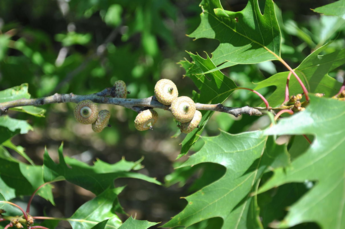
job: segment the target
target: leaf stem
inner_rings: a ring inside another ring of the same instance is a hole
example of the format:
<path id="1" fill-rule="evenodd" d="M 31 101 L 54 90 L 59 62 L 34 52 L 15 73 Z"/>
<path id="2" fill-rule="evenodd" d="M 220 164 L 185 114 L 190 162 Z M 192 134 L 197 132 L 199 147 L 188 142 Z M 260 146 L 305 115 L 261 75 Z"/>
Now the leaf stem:
<path id="1" fill-rule="evenodd" d="M 6 225 L 4 229 L 8 229 L 9 227 L 13 227 L 13 225 L 14 224 L 10 223 Z"/>
<path id="2" fill-rule="evenodd" d="M 265 97 L 263 96 L 258 92 L 254 90 L 249 88 L 239 87 L 234 90 L 241 89 L 247 90 L 251 91 L 256 94 L 262 99 L 265 104 L 267 109 L 270 110 L 269 104 Z"/>
<path id="3" fill-rule="evenodd" d="M 300 85 L 301 86 L 306 98 L 306 100 L 308 103 L 310 99 L 308 93 L 308 92 L 305 86 L 301 80 L 295 72 L 283 59 L 279 57 L 280 62 L 295 76 Z"/>
<path id="4" fill-rule="evenodd" d="M 312 144 L 311 140 L 305 135 L 302 136 L 310 143 L 308 144 Z"/>
<path id="5" fill-rule="evenodd" d="M 38 228 L 49 229 L 49 228 L 42 226 L 32 226 L 29 228 L 33 229 L 34 228 Z"/>
<path id="6" fill-rule="evenodd" d="M 32 194 L 27 205 L 26 213 L 29 213 L 30 211 L 30 207 L 33 199 L 38 190 L 40 189 L 46 185 L 54 182 L 60 181 L 61 180 L 57 180 L 53 181 L 47 182 L 39 186 Z"/>
<path id="7" fill-rule="evenodd" d="M 274 119 L 276 122 L 278 118 L 284 113 L 288 113 L 292 115 L 293 114 L 295 113 L 291 110 L 287 109 L 283 110 L 281 110 L 275 115 Z"/>
<path id="8" fill-rule="evenodd" d="M 25 219 L 25 220 L 29 220 L 28 219 L 26 212 L 19 206 L 11 202 L 7 201 L 0 201 L 0 203 L 6 203 L 16 207 L 21 210 Z"/>

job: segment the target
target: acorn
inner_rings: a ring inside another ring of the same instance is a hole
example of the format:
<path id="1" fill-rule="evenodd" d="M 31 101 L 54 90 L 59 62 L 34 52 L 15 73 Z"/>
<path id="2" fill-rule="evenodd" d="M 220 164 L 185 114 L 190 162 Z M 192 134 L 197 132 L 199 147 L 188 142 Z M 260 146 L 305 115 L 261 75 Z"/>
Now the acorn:
<path id="1" fill-rule="evenodd" d="M 74 110 L 74 115 L 76 119 L 79 123 L 86 124 L 91 124 L 95 122 L 97 118 L 98 114 L 98 110 L 97 105 L 90 100 L 85 100 L 78 103 Z"/>
<path id="2" fill-rule="evenodd" d="M 155 86 L 154 91 L 155 96 L 159 102 L 165 105 L 170 105 L 174 99 L 176 99 L 178 96 L 178 91 L 176 85 L 170 80 L 166 79 L 162 79 L 158 81 Z"/>
<path id="3" fill-rule="evenodd" d="M 144 131 L 150 129 L 152 129 L 153 125 L 157 122 L 158 116 L 157 112 L 153 110 L 149 109 L 148 109 L 139 113 L 136 117 L 134 121 L 135 125 L 135 128 L 140 131 Z"/>
<path id="4" fill-rule="evenodd" d="M 181 132 L 187 134 L 193 131 L 199 124 L 202 118 L 202 115 L 200 111 L 198 110 L 196 110 L 193 118 L 190 122 L 184 123 L 181 124 L 180 127 Z"/>
<path id="5" fill-rule="evenodd" d="M 99 133 L 107 126 L 110 118 L 110 112 L 107 110 L 101 110 L 98 114 L 97 120 L 92 124 L 92 128 L 94 132 Z"/>
<path id="6" fill-rule="evenodd" d="M 173 101 L 171 105 L 171 111 L 176 120 L 182 123 L 186 123 L 192 120 L 194 116 L 196 109 L 194 101 L 190 98 L 186 96 L 182 96 L 180 97 L 179 97 L 174 100 Z"/>
<path id="7" fill-rule="evenodd" d="M 115 91 L 115 97 L 118 98 L 126 98 L 127 96 L 127 90 L 126 83 L 124 81 L 120 80 L 119 80 L 114 83 Z"/>

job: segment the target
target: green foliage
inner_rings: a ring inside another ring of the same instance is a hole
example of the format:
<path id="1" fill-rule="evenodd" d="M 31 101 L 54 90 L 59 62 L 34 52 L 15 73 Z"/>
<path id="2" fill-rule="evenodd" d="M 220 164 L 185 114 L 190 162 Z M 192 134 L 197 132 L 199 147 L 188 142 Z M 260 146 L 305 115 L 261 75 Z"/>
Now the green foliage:
<path id="1" fill-rule="evenodd" d="M 329 97 L 335 94 L 339 91 L 341 84 L 334 79 L 330 77 L 327 73 L 344 64 L 345 60 L 345 49 L 327 54 L 321 55 L 323 51 L 328 47 L 326 45 L 316 50 L 302 61 L 302 63 L 295 69 L 296 73 L 300 76 L 302 81 L 306 84 L 308 91 L 316 93 L 324 93 L 328 97 Z M 274 75 L 269 78 L 258 83 L 254 90 L 257 90 L 271 86 L 275 86 L 276 90 L 268 98 L 270 105 L 274 107 L 282 103 L 284 99 L 286 80 L 290 72 L 282 72 Z M 296 78 L 291 74 L 289 85 L 289 91 L 292 96 L 303 92 Z"/>
<path id="2" fill-rule="evenodd" d="M 310 148 L 292 162 L 291 167 L 275 169 L 273 177 L 259 190 L 261 192 L 285 183 L 296 182 L 303 182 L 307 180 L 317 182 L 314 188 L 289 209 L 289 213 L 283 222 L 279 224 L 279 227 L 286 227 L 295 225 L 304 222 L 308 222 L 312 221 L 317 222 L 324 228 L 341 228 L 344 223 L 345 216 L 343 210 L 344 204 L 342 200 L 344 192 L 344 165 L 343 161 L 344 153 L 343 127 L 338 123 L 343 123 L 345 118 L 344 113 L 345 105 L 342 101 L 312 97 L 311 103 L 305 111 L 290 118 L 283 120 L 273 127 L 265 131 L 265 134 L 271 135 L 292 134 L 296 135 L 307 134 L 315 135 L 315 138 Z M 318 211 L 323 208 L 323 212 Z"/>
<path id="3" fill-rule="evenodd" d="M 202 6 L 201 23 L 197 29 L 189 36 L 197 39 L 202 38 L 209 38 L 219 40 L 220 44 L 217 49 L 213 52 L 213 61 L 217 66 L 223 64 L 217 69 L 221 69 L 240 64 L 252 64 L 270 60 L 276 60 L 280 57 L 281 47 L 281 37 L 279 28 L 275 13 L 274 4 L 272 0 L 266 0 L 265 3 L 264 13 L 261 12 L 258 1 L 254 0 L 250 0 L 245 8 L 239 12 L 232 12 L 223 9 L 219 0 L 203 0 L 200 6 Z"/>
<path id="4" fill-rule="evenodd" d="M 344 18 L 345 14 L 345 1 L 343 0 L 339 0 L 339 1 L 314 9 L 315 12 L 320 13 L 327 15 L 337 16 L 340 17 Z"/>
<path id="5" fill-rule="evenodd" d="M 181 66 L 186 69 L 186 76 L 190 77 L 198 88 L 200 92 L 199 94 L 194 93 L 194 97 L 193 98 L 195 102 L 206 103 L 223 103 L 228 97 L 237 87 L 235 83 L 231 79 L 227 78 L 224 74 L 219 71 L 213 71 L 212 73 L 206 74 L 205 73 L 212 69 L 214 69 L 216 66 L 211 59 L 207 56 L 207 60 L 201 57 L 190 53 L 190 56 L 193 60 L 193 62 L 185 61 L 180 62 Z M 192 145 L 197 141 L 207 122 L 213 113 L 212 111 L 201 112 L 203 116 L 199 125 L 200 127 L 189 133 L 182 143 L 181 156 L 187 153 Z"/>
<path id="6" fill-rule="evenodd" d="M 231 228 L 242 227 L 249 224 L 254 228 L 258 227 L 257 216 L 251 214 L 256 208 L 255 197 L 248 197 L 250 193 L 257 189 L 257 182 L 268 167 L 272 165 L 275 159 L 281 154 L 286 154 L 284 146 L 277 146 L 271 138 L 266 144 L 267 138 L 260 132 L 253 132 L 236 135 L 232 135 L 222 132 L 219 136 L 207 138 L 203 138 L 205 144 L 199 152 L 189 158 L 182 166 L 193 166 L 197 164 L 207 162 L 220 164 L 226 168 L 225 174 L 217 181 L 201 189 L 194 194 L 186 198 L 188 204 L 186 208 L 169 222 L 165 226 L 169 227 L 180 226 L 189 226 L 205 219 L 216 217 L 221 217 L 224 221 L 223 228 Z"/>
<path id="7" fill-rule="evenodd" d="M 63 179 L 78 185 L 92 192 L 97 195 L 101 193 L 110 186 L 112 187 L 115 179 L 127 177 L 141 179 L 157 184 L 161 184 L 154 179 L 141 174 L 130 172 L 132 170 L 137 170 L 141 168 L 140 161 L 134 163 L 125 161 L 124 159 L 114 165 L 110 165 L 99 160 L 96 161 L 92 167 L 75 159 L 63 156 L 63 151 L 62 146 L 59 149 L 59 164 L 56 164 L 49 156 L 48 152 L 46 150 L 44 157 L 44 180 L 47 182 Z"/>
<path id="8" fill-rule="evenodd" d="M 111 107 L 110 127 L 100 134 L 88 133 L 88 129 L 72 120 L 70 105 L 52 104 L 45 107 L 26 106 L 11 108 L 0 116 L 0 209 L 7 211 L 0 214 L 0 229 L 5 228 L 10 216 L 21 216 L 22 212 L 14 205 L 26 203 L 39 213 L 29 198 L 37 189 L 38 203 L 45 205 L 41 210 L 48 218 L 36 224 L 54 229 L 62 221 L 68 221 L 72 228 L 118 229 L 145 229 L 155 227 L 161 221 L 161 227 L 199 229 L 303 228 L 339 229 L 345 226 L 344 177 L 344 132 L 345 114 L 344 95 L 337 92 L 343 87 L 345 56 L 345 0 L 340 0 L 305 12 L 304 0 L 288 3 L 296 11 L 287 11 L 284 3 L 271 0 L 249 0 L 243 10 L 219 0 L 183 1 L 157 0 L 141 0 L 29 1 L 0 1 L 0 108 L 9 101 L 47 96 L 55 93 L 92 94 L 112 86 L 117 79 L 127 83 L 130 98 L 143 98 L 152 96 L 155 82 L 160 78 L 169 78 L 176 82 L 180 95 L 191 96 L 196 103 L 213 104 L 235 107 L 265 105 L 255 93 L 239 89 L 246 87 L 260 92 L 268 101 L 273 110 L 259 118 L 244 115 L 235 119 L 228 114 L 202 110 L 203 117 L 198 127 L 188 135 L 173 136 L 182 144 L 179 156 L 172 145 L 175 140 L 166 138 L 177 130 L 170 114 L 161 113 L 155 131 L 139 134 L 134 129 L 135 112 Z M 298 75 L 309 93 L 324 93 L 324 99 L 310 94 L 310 101 L 302 100 L 302 109 L 292 102 L 284 104 L 288 75 L 290 96 L 303 93 L 302 86 L 291 72 L 291 68 Z M 52 182 L 66 181 L 79 188 L 73 195 L 75 208 L 66 212 L 66 206 L 61 206 L 63 196 L 58 183 L 54 193 Z M 185 156 L 191 152 L 190 158 L 175 163 L 175 170 L 169 174 L 165 172 L 173 158 Z M 53 211 L 45 210 L 56 203 L 57 214 L 71 213 L 62 217 L 49 217 Z M 291 115 L 288 119 L 285 114 L 273 122 L 273 116 L 287 109 Z M 186 207 L 177 202 L 177 194 L 187 201 Z M 53 150 L 49 153 L 44 147 L 53 148 L 60 145 L 55 156 Z M 186 78 L 182 78 L 176 62 L 183 68 Z M 185 38 L 184 33 L 195 29 L 189 36 L 196 41 Z M 164 175 L 166 186 L 159 186 Z M 157 199 L 171 203 L 167 207 Z M 147 176 L 153 172 L 158 179 Z M 169 197 L 160 194 L 163 189 Z M 133 200 L 141 203 L 132 206 Z M 62 140 L 65 146 L 63 153 Z"/>

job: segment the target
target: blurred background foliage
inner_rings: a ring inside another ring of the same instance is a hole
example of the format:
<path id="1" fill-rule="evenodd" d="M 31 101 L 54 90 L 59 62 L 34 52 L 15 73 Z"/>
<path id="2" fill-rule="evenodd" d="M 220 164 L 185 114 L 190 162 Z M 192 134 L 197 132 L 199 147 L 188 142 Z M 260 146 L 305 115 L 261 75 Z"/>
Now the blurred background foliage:
<path id="1" fill-rule="evenodd" d="M 211 53 L 218 45 L 218 41 L 203 39 L 194 41 L 185 36 L 198 27 L 200 10 L 198 0 L 53 0 L 49 1 L 37 0 L 0 1 L 0 90 L 28 83 L 31 97 L 41 97 L 57 93 L 89 94 L 97 92 L 111 86 L 117 80 L 123 80 L 128 84 L 129 98 L 144 98 L 152 95 L 155 82 L 162 77 L 173 80 L 177 85 L 181 95 L 192 96 L 192 90 L 197 90 L 191 79 L 183 77 L 184 70 L 178 66 L 177 62 L 187 57 L 186 50 L 205 56 L 204 52 Z M 41 165 L 45 146 L 49 148 L 52 157 L 57 159 L 56 150 L 63 141 L 65 146 L 64 153 L 90 164 L 97 158 L 113 164 L 123 157 L 132 162 L 144 157 L 142 173 L 166 182 L 167 188 L 137 180 L 121 179 L 116 185 L 128 185 L 120 197 L 120 201 L 128 215 L 136 215 L 137 219 L 144 219 L 155 222 L 165 222 L 182 209 L 186 202 L 179 199 L 204 186 L 221 176 L 225 171 L 221 166 L 204 164 L 188 170 L 178 170 L 173 174 L 173 165 L 180 149 L 179 144 L 185 136 L 172 137 L 177 131 L 176 124 L 168 112 L 158 111 L 160 118 L 154 130 L 142 133 L 135 130 L 133 123 L 136 114 L 121 107 L 99 105 L 110 110 L 113 116 L 110 121 L 111 127 L 98 134 L 93 133 L 90 127 L 79 124 L 74 120 L 72 113 L 73 104 L 56 104 L 45 106 L 45 118 L 35 117 L 20 112 L 11 112 L 10 117 L 27 121 L 34 129 L 26 134 L 16 136 L 0 148 L 1 155 L 9 154 L 21 161 L 28 162 L 23 156 L 25 151 L 34 163 Z M 291 66 L 295 67 L 314 50 L 329 41 L 333 40 L 325 52 L 331 52 L 338 48 L 344 48 L 345 23 L 343 19 L 335 17 L 316 14 L 311 9 L 333 2 L 329 0 L 292 0 L 290 1 L 276 1 L 279 22 L 283 36 L 282 56 Z M 82 203 L 92 198 L 93 194 L 72 184 L 63 183 L 55 185 L 54 194 L 56 206 L 52 207 L 44 199 L 36 198 L 33 207 L 40 215 L 45 211 L 48 215 L 58 217 L 71 215 Z M 254 88 L 256 83 L 280 71 L 286 71 L 279 62 L 266 62 L 256 65 L 238 65 L 223 71 L 240 86 Z M 268 124 L 267 118 L 246 116 L 236 119 L 226 114 L 215 114 L 206 127 L 204 135 L 216 135 L 222 129 L 231 133 L 237 133 L 261 128 Z M 234 92 L 224 105 L 238 107 L 247 105 L 255 106 L 261 103 L 255 94 L 242 90 Z M 247 5 L 247 0 L 221 0 L 225 9 L 235 11 L 241 10 Z M 342 69 L 329 74 L 341 81 L 344 74 Z M 267 88 L 259 92 L 267 96 L 274 88 Z M 197 151 L 201 142 L 192 149 Z M 218 176 L 206 176 L 209 172 Z M 19 198 L 17 202 L 26 202 Z M 203 229 L 202 222 L 198 227 Z"/>

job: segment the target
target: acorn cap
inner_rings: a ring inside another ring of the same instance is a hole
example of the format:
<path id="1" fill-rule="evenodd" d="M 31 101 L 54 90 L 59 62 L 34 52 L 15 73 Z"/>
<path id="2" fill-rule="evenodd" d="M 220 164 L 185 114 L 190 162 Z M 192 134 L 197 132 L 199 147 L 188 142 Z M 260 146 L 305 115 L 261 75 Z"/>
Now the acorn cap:
<path id="1" fill-rule="evenodd" d="M 186 96 L 182 96 L 180 97 L 179 97 L 174 100 L 173 101 L 171 105 L 171 111 L 176 120 L 182 123 L 186 123 L 192 120 L 194 116 L 196 109 L 194 101 L 190 98 Z"/>
<path id="2" fill-rule="evenodd" d="M 91 124 L 95 122 L 97 118 L 98 114 L 98 109 L 97 105 L 90 100 L 85 100 L 80 102 L 76 105 L 76 106 L 74 110 L 74 115 L 76 119 L 79 123 L 86 124 Z"/>
<path id="3" fill-rule="evenodd" d="M 165 105 L 170 105 L 174 99 L 176 99 L 178 96 L 178 91 L 176 86 L 174 82 L 168 79 L 160 79 L 156 84 L 154 90 L 155 96 L 159 102 Z"/>
<path id="4" fill-rule="evenodd" d="M 107 110 L 101 110 L 98 115 L 97 120 L 92 124 L 92 128 L 94 132 L 99 133 L 107 126 L 110 118 L 110 112 Z"/>
<path id="5" fill-rule="evenodd" d="M 126 98 L 127 96 L 127 90 L 126 83 L 124 81 L 120 80 L 119 80 L 114 83 L 115 91 L 115 97 L 118 98 Z"/>
<path id="6" fill-rule="evenodd" d="M 153 110 L 149 109 L 148 109 L 139 113 L 134 120 L 135 128 L 140 131 L 144 131 L 152 128 L 155 123 L 157 122 L 158 116 L 157 112 Z"/>
<path id="7" fill-rule="evenodd" d="M 198 110 L 196 110 L 193 118 L 190 122 L 186 123 L 182 123 L 180 126 L 181 132 L 184 133 L 188 134 L 189 133 L 193 131 L 199 124 L 202 118 L 202 115 L 200 111 Z"/>

